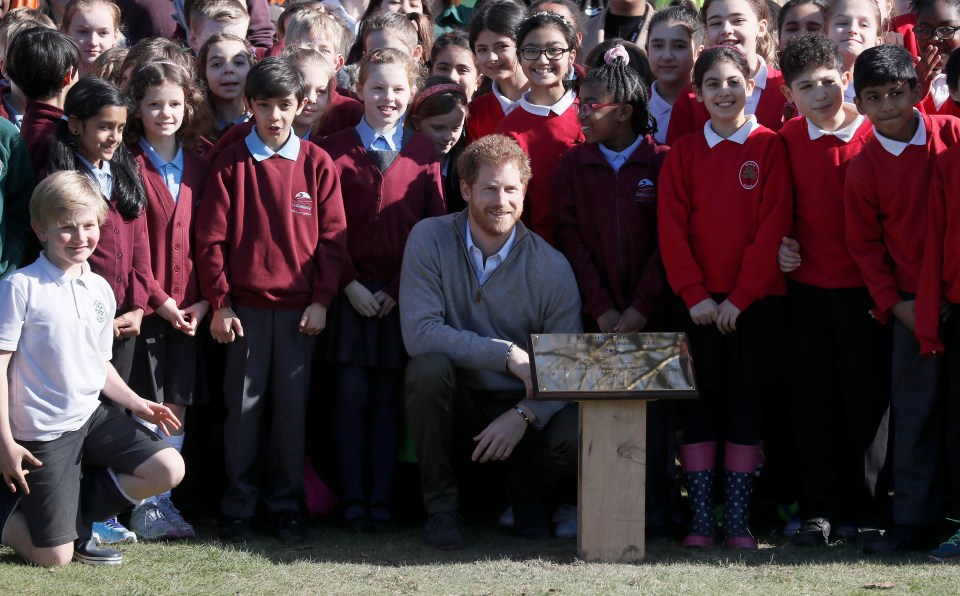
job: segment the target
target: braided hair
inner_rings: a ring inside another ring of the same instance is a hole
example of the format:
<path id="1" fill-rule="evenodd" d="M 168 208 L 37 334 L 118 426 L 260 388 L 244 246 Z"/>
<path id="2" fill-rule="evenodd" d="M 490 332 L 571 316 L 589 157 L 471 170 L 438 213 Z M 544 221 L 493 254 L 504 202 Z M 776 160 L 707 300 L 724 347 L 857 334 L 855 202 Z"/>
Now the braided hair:
<path id="1" fill-rule="evenodd" d="M 629 66 L 629 57 L 622 46 L 614 46 L 604 56 L 605 63 L 589 70 L 580 85 L 590 84 L 609 93 L 613 102 L 628 104 L 633 108 L 631 123 L 633 131 L 640 136 L 656 133 L 656 123 L 649 110 L 649 101 L 647 89 L 638 72 Z"/>

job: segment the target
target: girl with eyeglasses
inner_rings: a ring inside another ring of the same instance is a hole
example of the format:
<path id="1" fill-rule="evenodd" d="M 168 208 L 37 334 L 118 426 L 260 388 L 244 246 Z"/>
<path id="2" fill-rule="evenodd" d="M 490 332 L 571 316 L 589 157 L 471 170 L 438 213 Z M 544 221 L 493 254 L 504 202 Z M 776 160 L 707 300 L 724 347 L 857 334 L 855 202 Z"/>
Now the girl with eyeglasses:
<path id="1" fill-rule="evenodd" d="M 913 29 L 920 55 L 917 65 L 918 82 L 923 100 L 919 108 L 927 114 L 935 114 L 960 116 L 960 108 L 952 98 L 946 81 L 945 66 L 951 53 L 960 46 L 960 0 L 913 0 L 912 9 L 916 14 L 917 22 Z"/>
<path id="2" fill-rule="evenodd" d="M 577 115 L 577 96 L 569 80 L 578 48 L 578 40 L 574 27 L 562 17 L 553 13 L 539 12 L 522 21 L 517 33 L 518 55 L 521 68 L 530 84 L 530 90 L 521 97 L 518 108 L 505 117 L 496 128 L 496 132 L 514 138 L 530 157 L 533 176 L 528 186 L 523 209 L 524 223 L 553 245 L 553 237 L 550 220 L 550 197 L 553 178 L 560 160 L 564 153 L 584 138 Z"/>

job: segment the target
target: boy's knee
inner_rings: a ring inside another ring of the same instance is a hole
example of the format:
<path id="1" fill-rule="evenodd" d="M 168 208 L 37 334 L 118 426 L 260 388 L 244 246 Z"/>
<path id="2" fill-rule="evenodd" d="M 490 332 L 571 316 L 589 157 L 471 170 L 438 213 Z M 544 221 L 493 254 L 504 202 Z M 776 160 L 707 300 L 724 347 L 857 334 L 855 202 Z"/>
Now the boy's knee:
<path id="1" fill-rule="evenodd" d="M 32 563 L 41 567 L 60 567 L 68 565 L 72 561 L 73 555 L 73 542 L 67 544 L 54 547 L 44 548 L 35 548 L 29 558 Z"/>
<path id="2" fill-rule="evenodd" d="M 149 478 L 158 485 L 166 486 L 165 491 L 178 486 L 185 476 L 185 465 L 182 457 L 173 447 L 162 450 L 153 456 L 144 463 L 145 469 L 141 470 L 143 477 Z"/>

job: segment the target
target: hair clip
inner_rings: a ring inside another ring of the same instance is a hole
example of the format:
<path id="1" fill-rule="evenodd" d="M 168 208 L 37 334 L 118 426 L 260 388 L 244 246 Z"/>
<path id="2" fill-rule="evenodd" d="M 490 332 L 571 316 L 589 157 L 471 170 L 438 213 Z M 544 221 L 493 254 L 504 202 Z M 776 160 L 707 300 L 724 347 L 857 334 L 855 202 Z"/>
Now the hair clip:
<path id="1" fill-rule="evenodd" d="M 569 25 L 569 23 L 565 17 L 559 14 L 554 12 L 544 11 L 540 11 L 534 14 L 529 18 L 538 17 L 546 17 L 556 19 L 564 23 Z"/>
<path id="2" fill-rule="evenodd" d="M 380 57 L 381 53 L 382 52 L 378 49 L 369 53 L 367 57 L 367 61 L 371 63 L 376 61 Z"/>
<path id="3" fill-rule="evenodd" d="M 607 64 L 613 64 L 617 58 L 623 60 L 624 65 L 628 65 L 630 61 L 630 57 L 629 54 L 622 44 L 617 44 L 609 49 L 603 54 L 604 62 Z"/>

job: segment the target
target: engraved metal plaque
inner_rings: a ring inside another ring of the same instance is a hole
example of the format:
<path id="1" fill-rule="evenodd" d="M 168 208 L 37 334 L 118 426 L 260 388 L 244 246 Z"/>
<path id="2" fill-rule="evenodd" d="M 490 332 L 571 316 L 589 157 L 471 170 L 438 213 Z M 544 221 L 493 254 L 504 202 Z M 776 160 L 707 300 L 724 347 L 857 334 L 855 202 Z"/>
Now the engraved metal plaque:
<path id="1" fill-rule="evenodd" d="M 591 334 L 531 334 L 531 365 L 535 398 L 547 400 L 628 399 L 685 399 L 697 397 L 689 346 L 684 333 L 595 333 Z"/>

